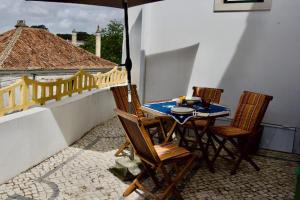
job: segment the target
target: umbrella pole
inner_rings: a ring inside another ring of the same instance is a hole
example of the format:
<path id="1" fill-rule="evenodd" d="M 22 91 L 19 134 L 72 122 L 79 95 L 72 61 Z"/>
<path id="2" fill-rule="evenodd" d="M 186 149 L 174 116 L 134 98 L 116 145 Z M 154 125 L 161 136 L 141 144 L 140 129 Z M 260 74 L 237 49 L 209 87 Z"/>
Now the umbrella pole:
<path id="1" fill-rule="evenodd" d="M 128 111 L 129 113 L 133 113 L 132 101 L 131 88 L 131 77 L 132 61 L 130 57 L 130 44 L 129 37 L 128 18 L 128 0 L 123 0 L 124 16 L 125 26 L 126 52 L 126 56 L 125 65 L 127 72 L 128 90 Z M 134 151 L 132 147 L 130 145 L 130 157 L 129 155 L 130 160 L 134 160 Z"/>
<path id="2" fill-rule="evenodd" d="M 128 19 L 128 0 L 123 0 L 124 16 L 125 28 L 126 52 L 126 56 L 125 65 L 127 72 L 128 90 L 128 111 L 129 113 L 133 113 L 132 103 L 131 92 L 131 77 L 132 61 L 130 57 L 130 45 L 129 36 Z"/>

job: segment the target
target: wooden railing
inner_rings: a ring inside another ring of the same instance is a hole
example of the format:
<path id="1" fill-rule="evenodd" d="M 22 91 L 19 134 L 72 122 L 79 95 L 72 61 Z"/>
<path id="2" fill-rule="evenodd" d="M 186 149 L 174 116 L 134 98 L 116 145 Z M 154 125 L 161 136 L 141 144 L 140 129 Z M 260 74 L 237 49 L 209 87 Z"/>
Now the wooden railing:
<path id="1" fill-rule="evenodd" d="M 126 70 L 120 70 L 116 67 L 110 71 L 106 73 L 98 73 L 95 75 L 90 74 L 82 70 L 78 71 L 77 73 L 70 77 L 66 79 L 58 79 L 52 82 L 44 82 L 33 80 L 25 76 L 20 79 L 13 84 L 6 87 L 0 89 L 0 116 L 10 113 L 27 109 L 34 105 L 44 105 L 48 101 L 54 100 L 59 101 L 62 97 L 67 96 L 71 96 L 75 93 L 82 93 L 82 91 L 90 90 L 94 89 L 107 87 L 120 84 L 126 83 L 127 79 Z"/>
<path id="2" fill-rule="evenodd" d="M 126 69 L 120 72 L 117 68 L 115 68 L 110 71 L 106 73 L 97 73 L 96 76 L 96 83 L 99 88 L 107 87 L 110 86 L 124 83 L 124 79 L 126 83 L 127 77 Z"/>

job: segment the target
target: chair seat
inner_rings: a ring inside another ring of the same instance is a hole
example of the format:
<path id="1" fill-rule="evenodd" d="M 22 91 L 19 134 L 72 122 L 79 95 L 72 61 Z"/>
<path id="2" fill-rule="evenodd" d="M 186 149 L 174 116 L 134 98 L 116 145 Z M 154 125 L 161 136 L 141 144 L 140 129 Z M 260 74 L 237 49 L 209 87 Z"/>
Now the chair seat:
<path id="1" fill-rule="evenodd" d="M 195 125 L 198 127 L 206 127 L 208 125 L 209 121 L 209 120 L 200 119 L 198 120 L 194 120 Z M 189 121 L 183 125 L 185 126 L 183 127 L 189 127 L 187 128 L 193 127 L 193 125 L 191 121 Z"/>
<path id="2" fill-rule="evenodd" d="M 182 147 L 177 146 L 179 145 L 169 143 L 169 144 L 154 145 L 154 149 L 155 149 L 161 161 L 173 160 L 173 159 L 185 157 L 191 154 L 189 151 Z"/>
<path id="3" fill-rule="evenodd" d="M 226 137 L 235 137 L 247 135 L 251 133 L 251 132 L 238 128 L 231 126 L 212 126 L 214 127 L 210 127 L 210 131 L 214 134 Z"/>

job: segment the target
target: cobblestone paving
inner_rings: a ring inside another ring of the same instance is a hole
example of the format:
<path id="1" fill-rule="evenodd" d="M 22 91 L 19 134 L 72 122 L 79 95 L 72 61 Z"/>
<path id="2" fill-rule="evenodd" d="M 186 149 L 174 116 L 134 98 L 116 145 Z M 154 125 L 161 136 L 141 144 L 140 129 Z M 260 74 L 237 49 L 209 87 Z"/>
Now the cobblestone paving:
<path id="1" fill-rule="evenodd" d="M 122 128 L 116 118 L 96 127 L 80 140 L 70 147 L 62 151 L 29 170 L 20 174 L 4 184 L 0 185 L 0 199 L 10 200 L 11 199 L 29 200 L 36 199 L 78 199 L 101 200 L 111 200 L 120 199 L 122 193 L 126 188 L 128 183 L 124 183 L 110 173 L 108 169 L 115 164 L 114 152 L 124 140 Z M 216 161 L 216 173 L 210 173 L 205 166 L 201 166 L 196 170 L 193 171 L 179 187 L 184 198 L 189 200 L 198 199 L 204 200 L 243 199 L 250 199 L 263 200 L 268 199 L 272 200 L 280 199 L 284 200 L 293 199 L 296 181 L 295 169 L 300 160 L 300 157 L 296 155 L 267 151 L 263 150 L 254 159 L 261 168 L 261 171 L 257 172 L 248 164 L 243 162 L 236 176 L 230 176 L 229 173 L 232 163 L 221 158 Z M 146 198 L 141 194 L 133 193 L 125 200 L 141 200 Z"/>

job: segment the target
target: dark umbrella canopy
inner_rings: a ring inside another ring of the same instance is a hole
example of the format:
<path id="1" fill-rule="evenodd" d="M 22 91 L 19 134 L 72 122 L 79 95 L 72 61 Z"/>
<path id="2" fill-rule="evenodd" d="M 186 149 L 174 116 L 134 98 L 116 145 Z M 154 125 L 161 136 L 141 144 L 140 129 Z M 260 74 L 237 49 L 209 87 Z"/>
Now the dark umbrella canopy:
<path id="1" fill-rule="evenodd" d="M 92 5 L 104 6 L 111 7 L 119 8 L 123 8 L 123 0 L 26 0 L 29 1 L 41 1 L 52 2 L 71 3 L 83 4 Z M 153 2 L 162 1 L 160 0 L 128 0 L 128 7 L 131 7 Z"/>

